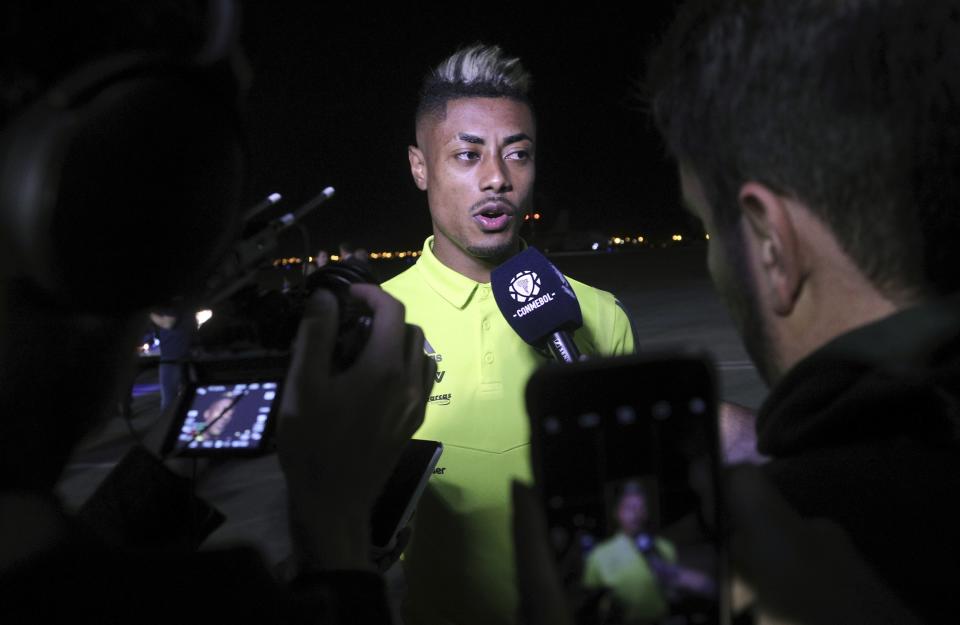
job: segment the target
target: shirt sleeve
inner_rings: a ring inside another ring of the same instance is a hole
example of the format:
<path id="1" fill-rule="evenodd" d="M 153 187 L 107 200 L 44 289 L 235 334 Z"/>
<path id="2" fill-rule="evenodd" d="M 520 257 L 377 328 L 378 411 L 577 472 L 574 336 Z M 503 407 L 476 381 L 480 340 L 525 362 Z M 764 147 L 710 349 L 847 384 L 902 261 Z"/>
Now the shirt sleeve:
<path id="1" fill-rule="evenodd" d="M 614 299 L 615 306 L 614 317 L 613 330 L 610 355 L 623 355 L 635 353 L 637 343 L 635 330 L 632 321 L 623 305 L 618 299 Z"/>

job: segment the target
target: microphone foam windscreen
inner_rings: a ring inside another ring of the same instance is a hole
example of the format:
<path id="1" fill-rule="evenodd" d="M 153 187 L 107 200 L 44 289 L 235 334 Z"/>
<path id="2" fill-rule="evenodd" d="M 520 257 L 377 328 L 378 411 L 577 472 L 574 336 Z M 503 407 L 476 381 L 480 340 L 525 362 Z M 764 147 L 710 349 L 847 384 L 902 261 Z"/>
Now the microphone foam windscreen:
<path id="1" fill-rule="evenodd" d="M 582 314 L 577 298 L 569 283 L 557 268 L 535 248 L 529 247 L 493 270 L 491 276 L 491 286 L 497 304 L 508 323 L 526 343 L 536 346 L 543 346 L 550 334 L 562 330 L 571 332 L 582 326 Z"/>

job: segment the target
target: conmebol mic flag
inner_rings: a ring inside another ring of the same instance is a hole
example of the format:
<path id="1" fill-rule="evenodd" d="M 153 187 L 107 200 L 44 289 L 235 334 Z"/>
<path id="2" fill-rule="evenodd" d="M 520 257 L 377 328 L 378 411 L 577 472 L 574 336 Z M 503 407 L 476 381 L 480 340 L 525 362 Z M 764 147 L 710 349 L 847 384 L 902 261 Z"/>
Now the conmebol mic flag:
<path id="1" fill-rule="evenodd" d="M 579 353 L 570 337 L 571 333 L 582 326 L 582 314 L 577 298 L 569 283 L 556 267 L 533 247 L 529 247 L 493 270 L 491 276 L 491 287 L 498 306 L 507 321 L 524 341 L 536 347 L 547 347 L 558 360 L 570 362 L 579 360 Z"/>

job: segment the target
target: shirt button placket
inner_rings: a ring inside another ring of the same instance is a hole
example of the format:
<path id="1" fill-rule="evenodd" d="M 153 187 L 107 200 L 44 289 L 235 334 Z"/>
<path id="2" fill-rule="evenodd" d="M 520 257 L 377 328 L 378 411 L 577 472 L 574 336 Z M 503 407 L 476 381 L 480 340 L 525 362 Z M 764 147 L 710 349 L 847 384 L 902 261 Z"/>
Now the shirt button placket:
<path id="1" fill-rule="evenodd" d="M 481 381 L 484 383 L 494 382 L 496 377 L 493 365 L 495 357 L 492 347 L 494 346 L 495 342 L 490 332 L 492 326 L 489 315 L 498 313 L 498 310 L 491 310 L 494 306 L 490 297 L 491 294 L 489 285 L 481 285 L 478 295 L 480 300 L 485 304 L 480 308 L 481 344 Z"/>

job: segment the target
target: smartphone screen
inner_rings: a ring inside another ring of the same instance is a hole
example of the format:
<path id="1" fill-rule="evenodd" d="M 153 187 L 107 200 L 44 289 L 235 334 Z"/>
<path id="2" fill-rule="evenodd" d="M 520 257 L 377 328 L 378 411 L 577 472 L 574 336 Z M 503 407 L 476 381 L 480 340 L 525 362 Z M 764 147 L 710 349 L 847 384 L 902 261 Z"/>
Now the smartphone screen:
<path id="1" fill-rule="evenodd" d="M 527 389 L 535 480 L 544 502 L 550 534 L 548 538 L 572 595 L 579 598 L 578 618 L 583 622 L 618 623 L 710 624 L 727 622 L 728 606 L 723 587 L 725 568 L 720 522 L 719 455 L 713 369 L 705 358 L 631 356 L 543 368 L 532 377 Z"/>
<path id="2" fill-rule="evenodd" d="M 266 451 L 275 416 L 281 384 L 279 380 L 258 380 L 228 383 L 196 384 L 187 387 L 179 403 L 178 417 L 172 426 L 167 445 L 178 455 L 210 456 L 260 453 Z"/>

